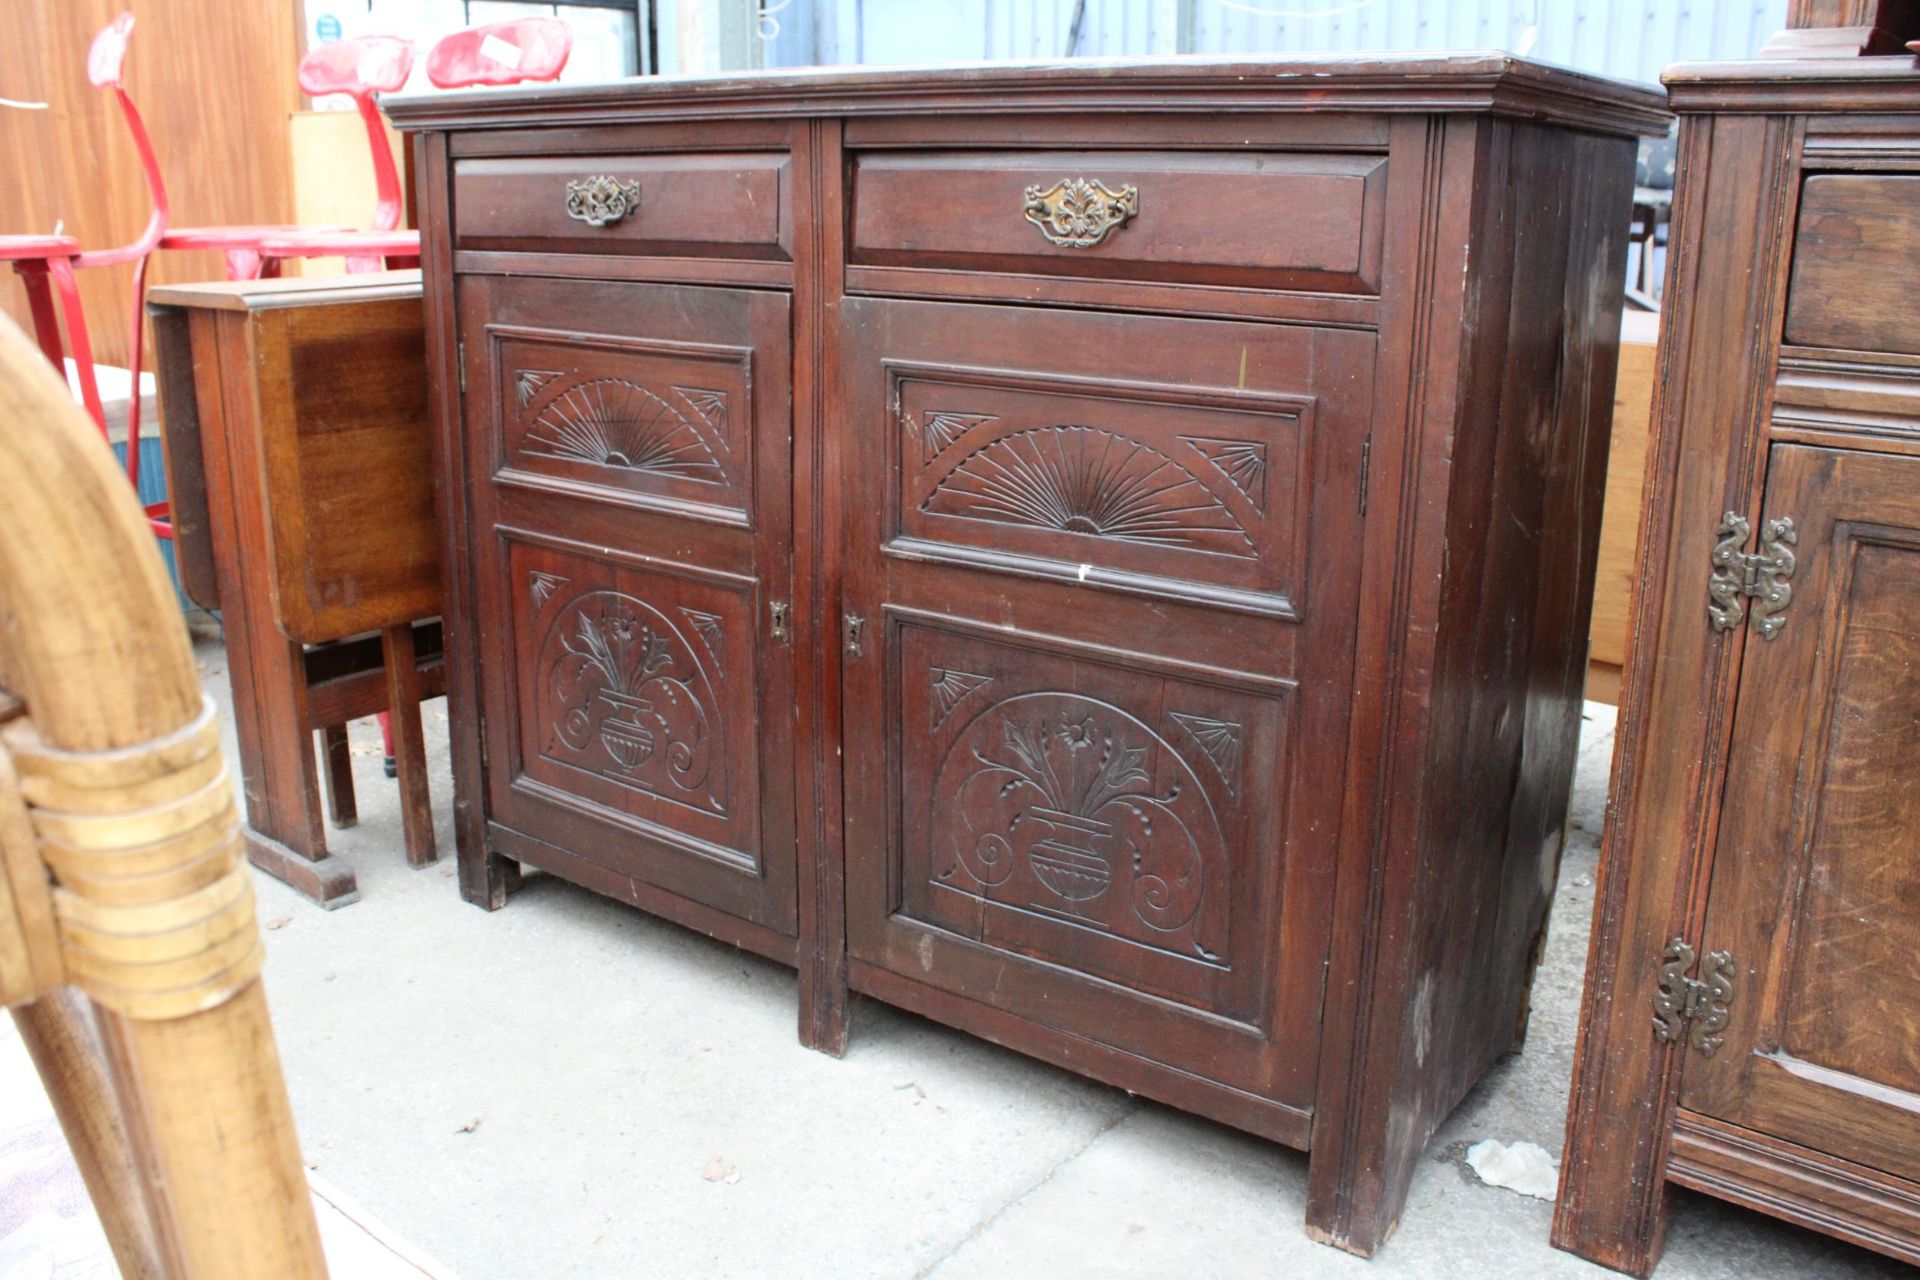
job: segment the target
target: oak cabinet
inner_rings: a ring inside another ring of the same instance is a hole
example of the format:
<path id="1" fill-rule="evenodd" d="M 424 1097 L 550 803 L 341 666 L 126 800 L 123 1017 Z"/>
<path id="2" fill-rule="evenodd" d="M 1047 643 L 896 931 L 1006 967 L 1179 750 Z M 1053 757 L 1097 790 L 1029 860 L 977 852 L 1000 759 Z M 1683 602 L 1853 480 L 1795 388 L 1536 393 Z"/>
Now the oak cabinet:
<path id="1" fill-rule="evenodd" d="M 1914 381 L 1920 338 L 1907 300 L 1920 284 L 1912 248 L 1920 222 L 1920 76 L 1904 58 L 1678 67 L 1668 77 L 1682 121 L 1677 209 L 1642 539 L 1641 573 L 1555 1238 L 1562 1246 L 1635 1274 L 1650 1272 L 1659 1257 L 1668 1182 L 1706 1191 L 1920 1263 L 1920 795 L 1911 766 L 1920 753 L 1920 399 Z"/>
<path id="2" fill-rule="evenodd" d="M 1424 1141 L 1491 1062 L 1516 1045 L 1561 836 L 1577 733 L 1636 132 L 1665 127 L 1657 95 L 1495 55 L 1383 60 L 840 72 L 445 96 L 391 104 L 418 146 L 438 422 L 463 893 L 498 908 L 525 862 L 798 967 L 803 1040 L 837 1053 L 852 991 L 902 1005 L 1037 1056 L 1312 1152 L 1310 1230 L 1364 1254 L 1390 1232 Z"/>

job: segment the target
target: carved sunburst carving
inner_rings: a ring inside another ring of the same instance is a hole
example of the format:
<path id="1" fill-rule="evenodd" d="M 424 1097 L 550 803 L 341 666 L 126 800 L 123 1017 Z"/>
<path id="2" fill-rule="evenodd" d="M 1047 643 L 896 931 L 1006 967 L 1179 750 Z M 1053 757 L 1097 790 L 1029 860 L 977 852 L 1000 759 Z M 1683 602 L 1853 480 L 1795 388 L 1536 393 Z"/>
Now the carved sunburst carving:
<path id="1" fill-rule="evenodd" d="M 1264 442 L 1200 437 L 1182 437 L 1183 441 L 1195 449 L 1249 500 L 1256 509 L 1264 513 L 1266 504 L 1267 446 Z"/>
<path id="2" fill-rule="evenodd" d="M 972 452 L 944 476 L 922 506 L 928 513 L 973 518 L 1164 547 L 1193 549 L 1249 557 L 1256 553 L 1250 537 L 1219 497 L 1189 471 L 1147 445 L 1119 433 L 1083 425 L 1057 425 L 1006 435 Z"/>
<path id="3" fill-rule="evenodd" d="M 526 439 L 530 451 L 552 457 L 630 471 L 667 475 L 713 483 L 725 483 L 726 476 L 700 429 L 666 401 L 645 388 L 621 379 L 602 378 L 579 382 L 551 400 L 531 423 Z"/>
<path id="4" fill-rule="evenodd" d="M 991 678 L 949 668 L 934 668 L 930 671 L 931 695 L 930 715 L 932 726 L 937 729 L 957 705 L 974 691 L 992 682 Z"/>
<path id="5" fill-rule="evenodd" d="M 917 431 L 923 447 L 923 461 L 930 462 L 972 428 L 998 420 L 996 415 L 972 414 L 943 411 L 929 412 Z M 910 417 L 907 425 L 910 432 L 915 431 L 915 425 Z"/>
<path id="6" fill-rule="evenodd" d="M 1243 734 L 1242 726 L 1234 722 L 1181 712 L 1170 712 L 1171 716 L 1196 742 L 1220 774 L 1230 794 L 1238 795 Z"/>
<path id="7" fill-rule="evenodd" d="M 536 609 L 544 605 L 558 589 L 569 581 L 567 577 L 534 569 L 529 576 L 529 595 Z"/>

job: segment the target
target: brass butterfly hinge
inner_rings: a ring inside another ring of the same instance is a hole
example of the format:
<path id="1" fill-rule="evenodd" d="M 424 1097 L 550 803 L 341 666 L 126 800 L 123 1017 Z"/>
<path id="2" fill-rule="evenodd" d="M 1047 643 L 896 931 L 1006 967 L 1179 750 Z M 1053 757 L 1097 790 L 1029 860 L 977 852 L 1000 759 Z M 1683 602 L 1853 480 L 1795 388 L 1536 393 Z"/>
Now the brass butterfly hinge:
<path id="1" fill-rule="evenodd" d="M 1115 192 L 1097 179 L 1073 178 L 1060 180 L 1047 189 L 1036 185 L 1025 188 L 1023 214 L 1050 243 L 1063 247 L 1088 248 L 1099 245 L 1110 233 L 1138 214 L 1139 198 L 1137 187 L 1128 183 Z"/>
<path id="2" fill-rule="evenodd" d="M 1708 611 L 1714 629 L 1724 631 L 1736 628 L 1746 615 L 1745 598 L 1755 600 L 1750 612 L 1756 629 L 1764 640 L 1774 639 L 1786 625 L 1785 611 L 1792 597 L 1791 581 L 1796 568 L 1797 529 L 1791 517 L 1775 518 L 1764 523 L 1757 554 L 1743 551 L 1752 528 L 1748 518 L 1730 510 L 1724 514 L 1717 530 L 1719 539 L 1712 553 Z"/>
<path id="3" fill-rule="evenodd" d="M 1696 949 L 1678 937 L 1670 941 L 1662 956 L 1657 990 L 1653 998 L 1655 1036 L 1663 1042 L 1680 1043 L 1684 1040 L 1706 1056 L 1712 1056 L 1724 1041 L 1720 1034 L 1729 1024 L 1729 1009 L 1735 995 L 1733 958 L 1729 951 L 1710 951 L 1700 965 L 1699 978 L 1687 976 L 1697 957 Z"/>

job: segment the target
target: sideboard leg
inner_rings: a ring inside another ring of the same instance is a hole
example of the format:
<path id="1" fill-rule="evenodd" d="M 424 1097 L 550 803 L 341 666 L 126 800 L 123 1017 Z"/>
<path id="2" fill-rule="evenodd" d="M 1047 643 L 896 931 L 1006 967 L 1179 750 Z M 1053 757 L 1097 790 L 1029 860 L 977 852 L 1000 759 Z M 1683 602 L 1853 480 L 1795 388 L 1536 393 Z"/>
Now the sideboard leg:
<path id="1" fill-rule="evenodd" d="M 804 957 L 800 969 L 800 1017 L 799 1038 L 804 1047 L 838 1058 L 844 1056 L 847 1044 L 851 1005 L 851 997 L 846 978 L 844 954 L 828 956 Z"/>
<path id="2" fill-rule="evenodd" d="M 459 841 L 457 867 L 460 890 L 463 899 L 488 911 L 495 911 L 504 907 L 510 894 L 520 886 L 521 870 L 519 861 L 491 852 L 478 840 L 471 842 Z"/>
<path id="3" fill-rule="evenodd" d="M 1317 1141 L 1310 1158 L 1308 1199 L 1305 1228 L 1310 1239 L 1362 1257 L 1372 1257 L 1397 1227 L 1420 1149 L 1396 1153 L 1391 1150 L 1392 1136 L 1383 1123 L 1341 1151 L 1320 1149 Z"/>

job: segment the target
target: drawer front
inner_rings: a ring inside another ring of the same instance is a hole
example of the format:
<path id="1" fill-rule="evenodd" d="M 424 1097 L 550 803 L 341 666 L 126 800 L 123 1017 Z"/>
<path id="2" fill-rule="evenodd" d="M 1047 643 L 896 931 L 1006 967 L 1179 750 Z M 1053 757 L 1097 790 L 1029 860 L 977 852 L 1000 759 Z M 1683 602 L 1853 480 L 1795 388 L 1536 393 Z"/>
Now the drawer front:
<path id="1" fill-rule="evenodd" d="M 789 157 L 784 153 L 734 153 L 716 152 L 531 158 L 474 158 L 457 161 L 454 168 L 455 241 L 458 248 L 790 260 L 791 240 Z"/>
<path id="2" fill-rule="evenodd" d="M 1378 290 L 1386 159 L 1376 156 L 1264 153 L 1163 153 L 1108 151 L 953 152 L 861 155 L 855 169 L 852 261 L 864 265 L 944 268 L 1375 294 Z"/>
<path id="3" fill-rule="evenodd" d="M 1817 174 L 1807 177 L 1803 187 L 1784 330 L 1784 342 L 1796 346 L 1920 356 L 1920 313 L 1912 303 L 1920 287 L 1920 258 L 1914 254 L 1911 236 L 1915 208 L 1920 206 L 1920 174 Z"/>

